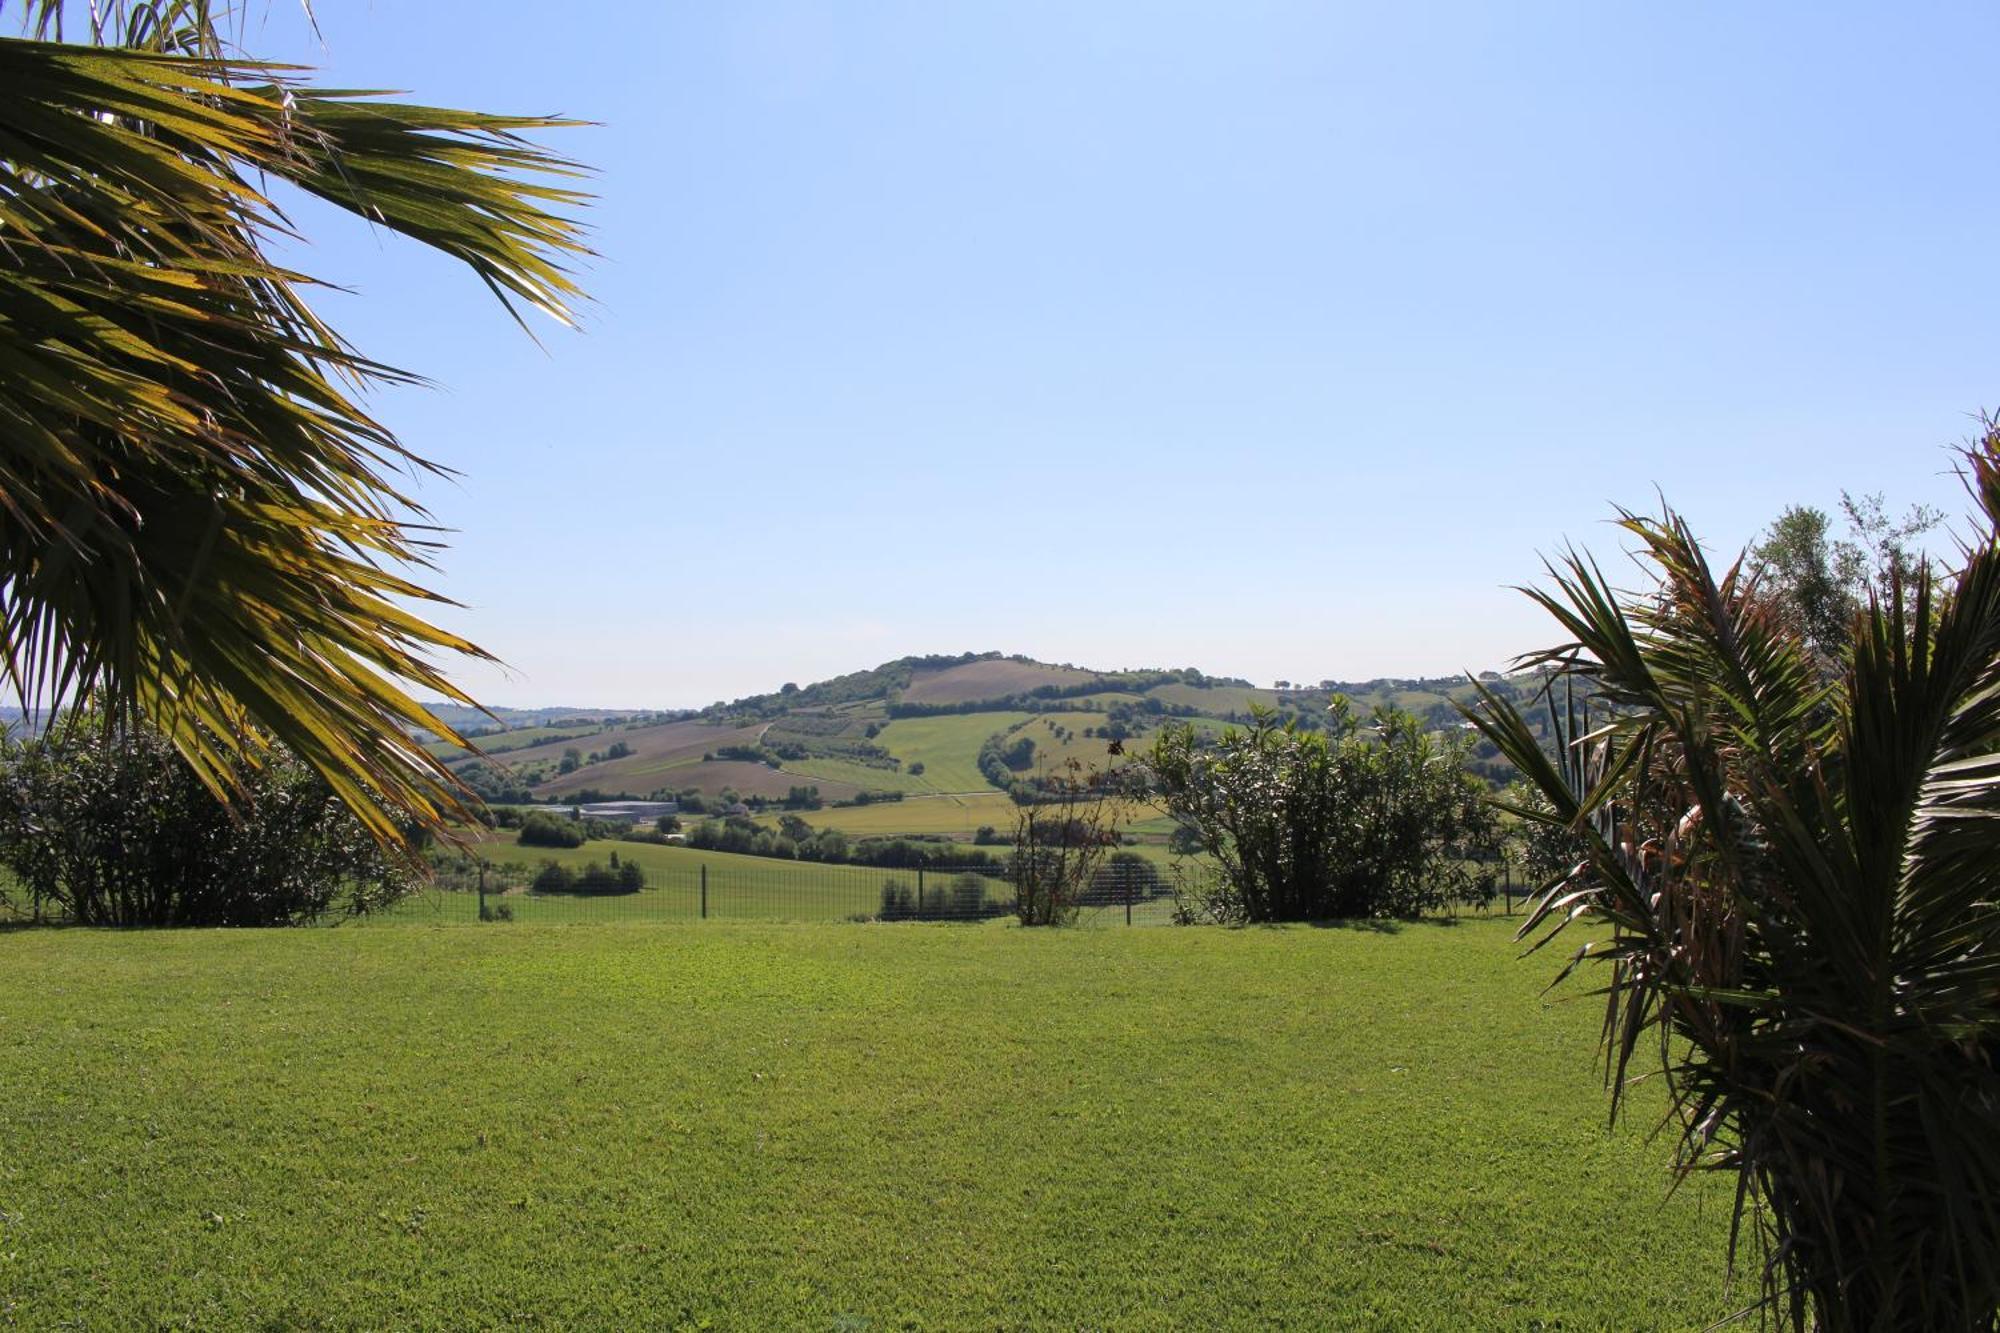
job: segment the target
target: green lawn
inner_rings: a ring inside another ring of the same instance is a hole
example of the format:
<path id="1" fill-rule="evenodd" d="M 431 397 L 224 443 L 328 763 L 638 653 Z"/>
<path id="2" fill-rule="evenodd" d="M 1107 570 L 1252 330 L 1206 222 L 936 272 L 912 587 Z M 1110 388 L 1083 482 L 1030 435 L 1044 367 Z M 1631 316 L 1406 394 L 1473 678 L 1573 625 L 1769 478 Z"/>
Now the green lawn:
<path id="1" fill-rule="evenodd" d="M 25 1327 L 404 1328 L 1693 1328 L 1731 1309 L 1719 1286 L 1727 1196 L 1711 1181 L 1665 1198 L 1664 1145 L 1604 1128 L 1591 1003 L 1545 1008 L 1546 956 L 1523 963 L 1499 922 L 1396 929 L 1041 931 L 940 926 L 532 926 L 125 933 L 54 930 L 0 932 L 0 1321 Z"/>

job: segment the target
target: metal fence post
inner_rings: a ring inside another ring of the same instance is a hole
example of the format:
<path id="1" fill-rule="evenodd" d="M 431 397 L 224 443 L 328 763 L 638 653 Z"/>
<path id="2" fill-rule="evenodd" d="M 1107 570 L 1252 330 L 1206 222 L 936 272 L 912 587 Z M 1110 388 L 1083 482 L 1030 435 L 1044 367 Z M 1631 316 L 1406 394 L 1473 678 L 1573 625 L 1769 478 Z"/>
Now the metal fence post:
<path id="1" fill-rule="evenodd" d="M 1128 927 L 1132 925 L 1133 883 L 1132 866 L 1128 864 L 1121 867 L 1125 893 L 1125 922 Z"/>
<path id="2" fill-rule="evenodd" d="M 924 912 L 925 873 L 924 867 L 920 864 L 917 870 L 916 906 L 916 913 L 918 917 L 922 917 Z"/>
<path id="3" fill-rule="evenodd" d="M 700 867 L 700 916 L 704 921 L 708 915 L 708 868 L 703 862 Z"/>

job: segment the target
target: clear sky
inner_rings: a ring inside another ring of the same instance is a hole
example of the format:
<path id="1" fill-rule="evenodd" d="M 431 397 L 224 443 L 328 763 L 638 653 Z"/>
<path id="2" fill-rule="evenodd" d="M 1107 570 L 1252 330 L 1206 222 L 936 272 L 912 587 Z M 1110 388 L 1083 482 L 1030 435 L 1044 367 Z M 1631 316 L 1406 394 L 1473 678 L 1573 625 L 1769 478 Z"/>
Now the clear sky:
<path id="1" fill-rule="evenodd" d="M 309 209 L 307 267 L 356 289 L 321 304 L 365 350 L 437 382 L 377 403 L 411 446 L 465 474 L 421 494 L 454 536 L 435 584 L 468 605 L 447 618 L 512 666 L 461 675 L 488 702 L 693 706 L 916 653 L 995 649 L 1096 666 L 1187 665 L 1264 680 L 1437 673 L 1496 665 L 1552 635 L 1517 592 L 1565 537 L 1616 552 L 1603 518 L 1664 492 L 1718 549 L 1734 549 L 1791 501 L 1833 507 L 1842 488 L 1960 507 L 1945 451 L 1999 395 L 2000 192 L 1989 64 L 2000 26 L 1993 5 L 1344 5 L 635 3 L 580 6 L 317 0 L 321 49 L 286 0 L 273 0 L 245 38 L 253 52 L 325 65 L 332 81 L 483 109 L 570 113 L 602 123 L 555 139 L 598 172 L 586 331 L 524 338 L 466 273 L 397 240 Z"/>

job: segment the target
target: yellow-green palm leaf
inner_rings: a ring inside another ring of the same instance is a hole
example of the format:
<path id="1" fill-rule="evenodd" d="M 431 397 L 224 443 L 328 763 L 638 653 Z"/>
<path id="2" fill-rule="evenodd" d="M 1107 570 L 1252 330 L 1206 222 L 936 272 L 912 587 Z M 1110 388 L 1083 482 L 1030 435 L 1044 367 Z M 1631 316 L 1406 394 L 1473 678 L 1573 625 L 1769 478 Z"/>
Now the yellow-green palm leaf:
<path id="1" fill-rule="evenodd" d="M 458 809 L 459 788 L 409 731 L 451 732 L 413 700 L 413 688 L 466 702 L 438 666 L 438 654 L 485 654 L 408 609 L 438 598 L 405 572 L 428 563 L 423 514 L 390 483 L 392 469 L 428 469 L 357 401 L 369 385 L 411 378 L 359 355 L 313 314 L 300 294 L 310 281 L 271 262 L 265 242 L 287 228 L 264 183 L 284 180 L 465 262 L 513 311 L 524 304 L 566 320 L 577 291 L 565 264 L 584 250 L 569 212 L 576 168 L 523 139 L 523 132 L 571 122 L 436 109 L 310 87 L 297 71 L 223 55 L 200 5 L 120 7 L 121 33 L 159 49 L 0 38 L 0 655 L 0 671 L 29 708 L 88 702 L 160 727 L 218 790 L 226 783 L 226 755 L 276 739 L 304 757 L 383 836 L 403 817 L 430 824 Z"/>

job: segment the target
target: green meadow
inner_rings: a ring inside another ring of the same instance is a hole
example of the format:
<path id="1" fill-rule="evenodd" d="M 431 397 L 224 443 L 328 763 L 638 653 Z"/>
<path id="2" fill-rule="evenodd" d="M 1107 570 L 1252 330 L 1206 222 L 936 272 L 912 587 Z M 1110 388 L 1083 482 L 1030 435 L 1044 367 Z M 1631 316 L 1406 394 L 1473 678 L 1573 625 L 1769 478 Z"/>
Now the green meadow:
<path id="1" fill-rule="evenodd" d="M 491 885 L 516 884 L 516 890 L 492 898 L 505 903 L 519 921 L 691 920 L 702 916 L 704 869 L 707 883 L 706 914 L 711 919 L 744 919 L 766 921 L 841 921 L 878 912 L 884 880 L 892 878 L 915 886 L 916 871 L 818 863 L 640 843 L 594 841 L 577 848 L 522 847 L 508 834 L 482 843 L 482 854 L 495 863 L 518 866 L 523 874 L 490 876 Z M 607 864 L 613 854 L 645 871 L 646 888 L 632 893 L 600 895 L 537 894 L 520 890 L 518 883 L 547 860 L 578 868 L 590 862 Z M 395 923 L 472 920 L 477 916 L 477 894 L 427 891 L 378 919 Z M 993 877 L 988 896 L 1001 901 L 1009 892 L 1001 878 Z M 926 882 L 941 889 L 951 881 L 949 873 L 929 872 Z"/>
<path id="2" fill-rule="evenodd" d="M 1728 1200 L 1719 1182 L 1696 1181 L 1668 1197 L 1664 1143 L 1605 1125 L 1593 1003 L 1544 1004 L 1549 959 L 1522 961 L 1505 925 L 1040 932 L 955 926 L 542 926 L 521 923 L 404 929 L 0 933 L 0 1320 L 20 1327 L 410 1328 L 1694 1328 L 1732 1311 L 1720 1284 Z"/>
<path id="3" fill-rule="evenodd" d="M 977 753 L 987 737 L 1030 720 L 1034 715 L 1022 712 L 995 711 L 894 720 L 885 725 L 876 740 L 909 767 L 914 762 L 923 762 L 926 770 L 921 776 L 935 791 L 962 792 L 991 791 L 991 786 L 977 768 Z"/>

